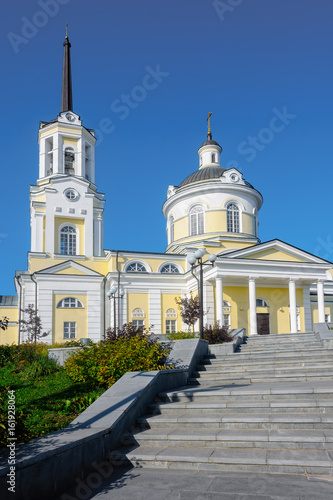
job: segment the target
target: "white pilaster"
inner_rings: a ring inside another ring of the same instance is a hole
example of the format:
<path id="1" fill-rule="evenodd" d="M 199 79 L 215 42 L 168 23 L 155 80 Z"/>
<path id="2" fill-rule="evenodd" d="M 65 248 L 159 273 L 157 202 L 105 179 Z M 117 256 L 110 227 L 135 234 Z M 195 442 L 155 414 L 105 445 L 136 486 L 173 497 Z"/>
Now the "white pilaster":
<path id="1" fill-rule="evenodd" d="M 221 327 L 223 324 L 223 281 L 221 277 L 217 277 L 219 278 L 216 278 L 216 320 L 219 324 Z"/>
<path id="2" fill-rule="evenodd" d="M 250 335 L 257 335 L 257 323 L 256 302 L 256 285 L 255 278 L 251 277 L 249 279 L 249 296 L 250 318 Z"/>
<path id="3" fill-rule="evenodd" d="M 325 321 L 325 310 L 324 291 L 324 282 L 319 280 L 317 283 L 317 289 L 318 309 L 318 319 L 319 323 L 324 323 Z"/>
<path id="4" fill-rule="evenodd" d="M 150 289 L 149 292 L 149 325 L 144 325 L 148 328 L 152 325 L 152 331 L 156 334 L 166 333 L 162 331 L 161 316 L 161 290 Z"/>
<path id="5" fill-rule="evenodd" d="M 290 327 L 291 333 L 297 333 L 297 314 L 296 293 L 296 281 L 291 279 L 289 282 L 289 293 L 290 315 Z"/>
<path id="6" fill-rule="evenodd" d="M 62 138 L 59 134 L 55 133 L 53 137 L 53 173 L 64 173 L 63 164 L 62 140 Z"/>
<path id="7" fill-rule="evenodd" d="M 76 159 L 75 158 L 76 164 L 76 175 L 80 176 L 84 176 L 83 167 L 83 161 L 84 163 L 82 147 L 83 146 L 83 142 L 82 138 L 79 138 L 77 142 L 77 146 Z"/>
<path id="8" fill-rule="evenodd" d="M 305 331 L 308 332 L 312 331 L 312 317 L 311 310 L 310 291 L 310 287 L 311 286 L 307 285 L 303 287 L 303 297 L 304 315 L 305 327 Z"/>

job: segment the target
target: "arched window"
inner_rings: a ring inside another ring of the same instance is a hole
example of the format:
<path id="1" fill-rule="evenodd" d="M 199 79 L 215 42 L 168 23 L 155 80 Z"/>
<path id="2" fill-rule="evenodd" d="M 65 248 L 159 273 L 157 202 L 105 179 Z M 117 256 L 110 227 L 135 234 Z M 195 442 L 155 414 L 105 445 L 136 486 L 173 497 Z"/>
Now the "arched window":
<path id="1" fill-rule="evenodd" d="M 139 328 L 144 326 L 144 320 L 145 314 L 143 310 L 143 309 L 138 307 L 138 308 L 133 309 L 132 314 L 132 323 L 135 328 Z"/>
<path id="2" fill-rule="evenodd" d="M 239 216 L 239 210 L 238 206 L 234 203 L 230 203 L 227 207 L 227 231 L 230 232 L 239 233 L 240 231 Z"/>
<path id="3" fill-rule="evenodd" d="M 161 273 L 179 273 L 179 271 L 177 267 L 173 264 L 165 264 L 160 270 Z"/>
<path id="4" fill-rule="evenodd" d="M 64 156 L 65 174 L 68 175 L 74 175 L 75 173 L 75 153 L 73 149 L 74 148 L 68 147 L 65 150 Z"/>
<path id="5" fill-rule="evenodd" d="M 139 262 L 133 262 L 127 266 L 126 271 L 127 272 L 147 272 L 146 267 L 142 264 Z"/>
<path id="6" fill-rule="evenodd" d="M 76 298 L 70 297 L 66 297 L 59 301 L 57 305 L 57 308 L 82 308 L 83 306 L 81 302 Z"/>
<path id="7" fill-rule="evenodd" d="M 229 329 L 230 327 L 231 322 L 230 319 L 231 308 L 230 303 L 224 300 L 223 303 L 223 326 Z"/>
<path id="8" fill-rule="evenodd" d="M 174 239 L 174 217 L 172 216 L 170 216 L 169 221 L 169 239 L 170 243 L 173 243 Z"/>
<path id="9" fill-rule="evenodd" d="M 60 254 L 67 255 L 76 255 L 77 239 L 76 228 L 72 226 L 63 226 L 60 232 Z"/>
<path id="10" fill-rule="evenodd" d="M 177 313 L 175 309 L 174 308 L 170 308 L 166 310 L 166 333 L 170 333 L 176 331 L 177 327 L 177 322 L 176 317 L 177 319 Z"/>
<path id="11" fill-rule="evenodd" d="M 256 307 L 269 307 L 269 305 L 267 301 L 261 298 L 257 298 L 256 301 Z"/>
<path id="12" fill-rule="evenodd" d="M 211 161 L 212 163 L 216 163 L 216 155 L 214 152 L 211 156 Z"/>
<path id="13" fill-rule="evenodd" d="M 204 211 L 202 206 L 200 205 L 195 205 L 195 206 L 191 208 L 189 215 L 190 221 L 190 235 L 192 236 L 202 234 L 204 233 Z"/>

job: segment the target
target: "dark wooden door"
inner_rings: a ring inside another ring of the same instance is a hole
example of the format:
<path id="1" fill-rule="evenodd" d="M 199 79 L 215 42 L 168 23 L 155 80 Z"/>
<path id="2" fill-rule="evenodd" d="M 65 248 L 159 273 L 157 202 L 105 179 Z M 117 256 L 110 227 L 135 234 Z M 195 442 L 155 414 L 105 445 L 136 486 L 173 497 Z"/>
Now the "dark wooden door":
<path id="1" fill-rule="evenodd" d="M 258 334 L 261 335 L 269 335 L 270 333 L 269 320 L 269 314 L 267 313 L 258 313 L 257 316 L 257 326 Z"/>

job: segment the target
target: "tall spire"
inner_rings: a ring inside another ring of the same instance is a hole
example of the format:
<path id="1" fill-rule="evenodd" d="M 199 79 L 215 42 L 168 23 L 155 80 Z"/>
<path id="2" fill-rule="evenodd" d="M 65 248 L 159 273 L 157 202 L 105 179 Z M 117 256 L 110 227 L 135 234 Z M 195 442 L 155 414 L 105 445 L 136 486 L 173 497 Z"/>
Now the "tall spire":
<path id="1" fill-rule="evenodd" d="M 64 48 L 63 64 L 62 87 L 61 112 L 69 110 L 73 112 L 72 90 L 71 67 L 70 55 L 70 51 L 71 45 L 69 41 L 67 31 L 68 23 L 66 23 L 66 35 L 65 40 L 63 44 Z"/>

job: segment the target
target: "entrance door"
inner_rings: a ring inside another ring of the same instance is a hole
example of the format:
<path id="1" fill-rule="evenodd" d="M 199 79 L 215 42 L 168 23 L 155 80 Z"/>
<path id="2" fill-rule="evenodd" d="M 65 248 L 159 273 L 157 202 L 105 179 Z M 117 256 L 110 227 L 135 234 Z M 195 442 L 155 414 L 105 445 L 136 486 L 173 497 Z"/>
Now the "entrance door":
<path id="1" fill-rule="evenodd" d="M 268 335 L 270 334 L 269 317 L 269 313 L 258 313 L 257 316 L 257 324 L 258 334 L 261 335 Z"/>

